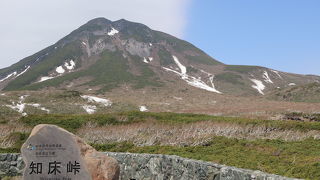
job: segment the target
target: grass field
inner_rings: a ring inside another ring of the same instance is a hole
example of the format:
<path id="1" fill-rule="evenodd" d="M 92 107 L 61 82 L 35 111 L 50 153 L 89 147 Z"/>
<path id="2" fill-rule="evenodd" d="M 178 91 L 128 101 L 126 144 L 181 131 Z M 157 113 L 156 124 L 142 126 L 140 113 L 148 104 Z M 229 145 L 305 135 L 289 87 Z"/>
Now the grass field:
<path id="1" fill-rule="evenodd" d="M 271 120 L 262 120 L 234 117 L 229 117 L 189 114 L 165 113 L 143 112 L 130 111 L 114 113 L 89 115 L 30 115 L 19 119 L 17 123 L 30 129 L 38 124 L 54 124 L 64 128 L 82 137 L 99 151 L 129 152 L 136 153 L 148 153 L 176 155 L 187 158 L 196 159 L 249 169 L 260 170 L 266 172 L 290 177 L 312 179 L 320 179 L 320 139 L 313 136 L 302 138 L 297 137 L 296 140 L 286 140 L 280 138 L 258 137 L 252 139 L 245 137 L 248 135 L 239 130 L 239 127 L 250 133 L 255 130 L 261 131 L 271 131 L 266 133 L 273 134 L 290 131 L 295 132 L 289 136 L 301 136 L 312 132 L 319 137 L 320 127 L 320 122 L 279 121 Z M 158 133 L 161 136 L 174 137 L 179 137 L 174 141 L 184 141 L 183 137 L 190 137 L 188 141 L 197 141 L 197 135 L 204 134 L 206 139 L 200 143 L 183 143 L 176 145 L 170 145 L 164 141 L 173 139 L 168 138 L 158 139 L 149 145 L 147 143 L 143 144 L 138 144 L 134 140 L 141 138 L 148 141 L 153 135 Z M 0 149 L 0 153 L 11 152 L 18 152 L 22 144 L 28 136 L 28 132 L 13 132 L 6 137 L 6 139 L 14 142 L 11 147 L 4 148 Z M 107 141 L 92 141 L 87 136 L 92 136 L 86 132 L 98 133 L 101 132 L 109 132 L 112 134 L 100 134 L 101 137 L 107 137 L 117 133 L 114 132 L 123 132 L 124 135 L 115 136 Z M 207 133 L 208 128 L 218 128 L 218 133 Z M 222 133 L 231 128 L 235 128 L 233 137 L 229 133 L 231 132 Z M 133 138 L 126 138 L 123 136 L 132 136 Z M 137 133 L 137 136 L 130 134 Z"/>
<path id="2" fill-rule="evenodd" d="M 182 114 L 166 112 L 167 113 L 157 113 L 147 112 L 129 111 L 131 112 L 112 113 L 106 114 L 84 115 L 31 115 L 26 117 L 22 117 L 20 121 L 25 124 L 32 127 L 38 124 L 54 124 L 62 127 L 69 130 L 75 130 L 82 127 L 86 122 L 92 122 L 96 123 L 100 126 L 110 124 L 118 124 L 138 122 L 144 122 L 150 120 L 154 120 L 160 123 L 165 123 L 175 125 L 175 124 L 190 123 L 202 121 L 209 121 L 222 123 L 229 123 L 243 125 L 250 125 L 263 126 L 272 128 L 276 128 L 282 130 L 298 130 L 303 131 L 320 130 L 320 123 L 316 122 L 285 121 L 260 120 L 237 117 L 230 117 L 216 116 L 193 114 Z M 123 118 L 127 119 L 124 122 Z"/>

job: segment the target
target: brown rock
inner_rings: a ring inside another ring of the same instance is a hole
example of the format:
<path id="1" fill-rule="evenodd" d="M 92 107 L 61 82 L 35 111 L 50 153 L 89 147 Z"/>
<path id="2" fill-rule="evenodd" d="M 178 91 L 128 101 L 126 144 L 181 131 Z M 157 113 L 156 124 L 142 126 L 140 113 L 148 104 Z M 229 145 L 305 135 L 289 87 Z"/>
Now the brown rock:
<path id="1" fill-rule="evenodd" d="M 24 179 L 27 180 L 45 179 L 46 178 L 72 180 L 118 180 L 119 178 L 120 169 L 118 163 L 115 159 L 95 150 L 94 148 L 87 144 L 80 138 L 69 132 L 55 125 L 37 125 L 32 131 L 28 139 L 23 145 L 21 149 L 22 155 L 26 164 L 26 167 L 24 173 Z M 53 171 L 55 167 L 57 171 Z"/>

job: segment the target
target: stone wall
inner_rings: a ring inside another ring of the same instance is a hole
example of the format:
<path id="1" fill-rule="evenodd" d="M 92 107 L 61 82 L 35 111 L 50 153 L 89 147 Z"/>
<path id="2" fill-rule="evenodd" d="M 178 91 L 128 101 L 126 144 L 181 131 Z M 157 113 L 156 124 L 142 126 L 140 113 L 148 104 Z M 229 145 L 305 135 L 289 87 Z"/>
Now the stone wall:
<path id="1" fill-rule="evenodd" d="M 6 176 L 18 176 L 22 175 L 22 171 L 24 167 L 25 166 L 22 157 L 19 155 L 21 154 L 0 154 L 0 179 Z"/>
<path id="2" fill-rule="evenodd" d="M 110 156 L 118 160 L 121 168 L 120 179 L 123 180 L 290 180 L 292 179 L 283 177 L 265 173 L 258 171 L 254 171 L 231 167 L 217 164 L 194 160 L 187 159 L 176 156 L 144 154 L 120 153 L 105 152 Z M 6 176 L 17 176 L 21 175 L 24 165 L 20 154 L 0 154 L 0 178 Z"/>
<path id="3" fill-rule="evenodd" d="M 161 155 L 143 154 L 121 153 L 117 153 L 107 152 L 108 155 L 117 159 L 120 165 L 121 171 L 120 175 L 122 180 L 192 180 L 289 180 L 292 178 L 287 178 L 275 175 L 265 173 L 258 171 L 247 170 L 238 168 L 230 167 L 222 165 L 200 161 L 182 158 L 177 156 Z"/>

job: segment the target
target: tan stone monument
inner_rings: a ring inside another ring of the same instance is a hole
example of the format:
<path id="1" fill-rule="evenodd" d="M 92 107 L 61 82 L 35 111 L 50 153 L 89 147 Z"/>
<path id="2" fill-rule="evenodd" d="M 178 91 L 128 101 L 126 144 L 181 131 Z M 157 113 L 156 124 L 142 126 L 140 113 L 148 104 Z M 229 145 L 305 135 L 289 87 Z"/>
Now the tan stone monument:
<path id="1" fill-rule="evenodd" d="M 27 140 L 23 145 L 21 149 L 22 155 L 26 165 L 23 176 L 23 180 L 118 180 L 119 178 L 120 169 L 118 163 L 115 159 L 97 151 L 78 137 L 71 133 L 55 125 L 38 125 L 32 130 L 31 134 Z"/>

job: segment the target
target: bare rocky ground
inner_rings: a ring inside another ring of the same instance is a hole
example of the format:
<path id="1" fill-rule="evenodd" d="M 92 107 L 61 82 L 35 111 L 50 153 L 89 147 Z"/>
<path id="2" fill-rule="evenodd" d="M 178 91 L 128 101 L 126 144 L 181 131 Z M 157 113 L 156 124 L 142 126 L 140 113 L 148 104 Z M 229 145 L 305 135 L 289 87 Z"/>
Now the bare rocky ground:
<path id="1" fill-rule="evenodd" d="M 123 87 L 104 95 L 108 97 L 114 101 L 127 102 L 138 105 L 142 104 L 147 106 L 151 111 L 158 112 L 176 112 L 217 115 L 230 116 L 238 116 L 252 118 L 274 119 L 278 119 L 282 113 L 291 112 L 298 112 L 315 113 L 320 112 L 320 103 L 306 103 L 274 101 L 265 99 L 263 96 L 257 97 L 243 97 L 212 93 L 206 93 L 202 90 L 188 87 L 182 88 L 184 84 L 177 84 L 176 82 L 169 85 L 169 88 L 150 89 L 138 90 L 127 89 Z"/>

